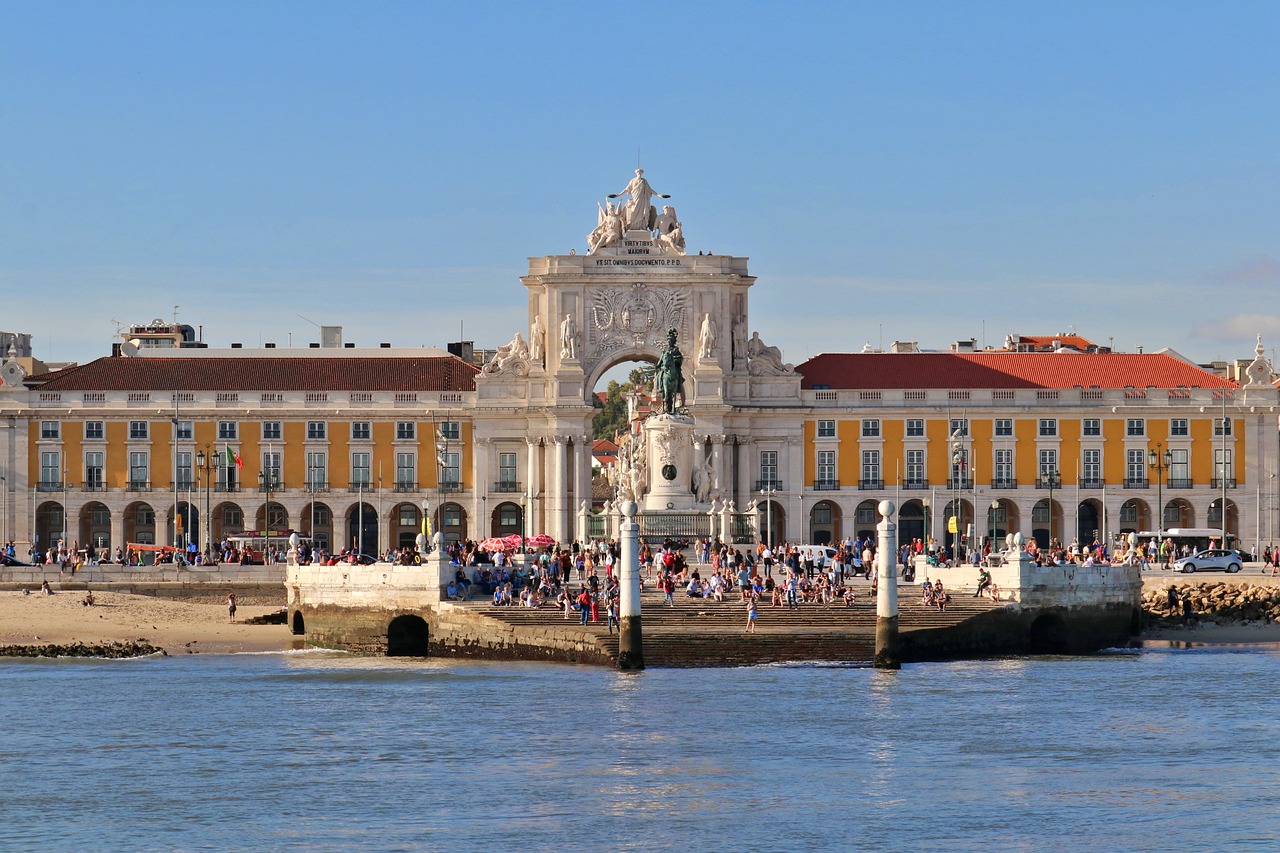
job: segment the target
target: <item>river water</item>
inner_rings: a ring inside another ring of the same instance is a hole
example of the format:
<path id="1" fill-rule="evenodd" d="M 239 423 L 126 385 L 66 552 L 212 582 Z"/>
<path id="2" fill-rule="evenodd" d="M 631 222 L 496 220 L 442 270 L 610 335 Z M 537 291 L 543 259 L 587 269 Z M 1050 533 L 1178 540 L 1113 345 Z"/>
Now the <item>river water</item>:
<path id="1" fill-rule="evenodd" d="M 30 850 L 438 850 L 1003 850 L 1196 851 L 1273 850 L 1280 846 L 1280 749 L 1275 718 L 1280 651 L 1273 647 L 1162 648 L 1102 655 L 913 665 L 895 673 L 820 664 L 634 673 L 561 665 L 370 659 L 320 652 L 109 661 L 4 661 L 0 666 L 0 848 Z"/>

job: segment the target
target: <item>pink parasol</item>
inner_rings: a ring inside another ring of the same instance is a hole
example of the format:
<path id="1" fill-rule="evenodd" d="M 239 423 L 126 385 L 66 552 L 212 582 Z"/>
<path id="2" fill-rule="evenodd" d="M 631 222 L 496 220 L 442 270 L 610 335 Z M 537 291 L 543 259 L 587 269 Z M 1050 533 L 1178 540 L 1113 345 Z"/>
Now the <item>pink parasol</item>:
<path id="1" fill-rule="evenodd" d="M 505 538 L 491 537 L 482 541 L 478 547 L 486 552 L 493 553 L 510 549 L 512 546 Z"/>
<path id="2" fill-rule="evenodd" d="M 555 538 L 545 534 L 539 534 L 529 538 L 525 541 L 529 546 L 537 548 L 545 548 L 554 546 L 558 542 Z"/>

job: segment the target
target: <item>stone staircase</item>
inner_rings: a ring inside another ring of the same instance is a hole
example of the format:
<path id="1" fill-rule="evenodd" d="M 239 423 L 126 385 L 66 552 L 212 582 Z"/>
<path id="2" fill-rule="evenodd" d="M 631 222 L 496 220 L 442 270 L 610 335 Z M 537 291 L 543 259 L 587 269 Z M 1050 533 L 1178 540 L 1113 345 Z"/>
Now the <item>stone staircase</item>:
<path id="1" fill-rule="evenodd" d="M 643 653 L 647 667 L 735 666 L 790 661 L 869 662 L 873 657 L 876 619 L 874 599 L 862 593 L 854 607 L 833 603 L 830 608 L 815 604 L 802 605 L 798 610 L 760 605 L 756 633 L 745 634 L 746 606 L 734 596 L 722 603 L 676 596 L 676 607 L 663 607 L 661 594 L 647 591 L 642 596 Z M 607 632 L 603 611 L 599 623 L 581 626 L 576 610 L 567 621 L 561 608 L 496 607 L 486 602 L 470 602 L 459 605 L 510 625 L 593 635 L 604 656 L 617 661 L 618 637 Z M 956 594 L 945 612 L 920 605 L 917 587 L 905 587 L 900 590 L 899 629 L 904 633 L 951 627 L 1000 606 L 988 599 L 975 599 L 969 594 Z"/>

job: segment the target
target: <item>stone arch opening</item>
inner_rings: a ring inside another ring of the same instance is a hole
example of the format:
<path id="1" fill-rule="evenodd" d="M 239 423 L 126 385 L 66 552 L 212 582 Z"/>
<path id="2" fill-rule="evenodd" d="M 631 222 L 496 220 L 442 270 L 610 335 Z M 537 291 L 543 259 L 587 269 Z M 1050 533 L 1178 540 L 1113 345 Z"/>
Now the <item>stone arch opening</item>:
<path id="1" fill-rule="evenodd" d="M 79 529 L 79 538 L 82 545 L 96 549 L 100 554 L 109 552 L 112 546 L 110 534 L 111 524 L 111 513 L 107 506 L 99 501 L 90 501 L 80 510 Z"/>
<path id="2" fill-rule="evenodd" d="M 37 506 L 36 513 L 35 546 L 45 551 L 56 544 L 58 539 L 62 538 L 65 525 L 63 505 L 56 501 L 47 501 Z"/>
<path id="3" fill-rule="evenodd" d="M 1196 516 L 1194 508 L 1190 501 L 1184 498 L 1177 498 L 1168 502 L 1165 509 L 1165 528 L 1173 527 L 1186 528 L 1196 527 Z"/>
<path id="4" fill-rule="evenodd" d="M 975 512 L 972 504 L 967 498 L 951 499 L 945 504 L 942 522 L 942 540 L 949 553 L 954 555 L 956 542 L 963 544 L 967 542 L 966 535 L 971 525 L 975 524 Z M 956 533 L 951 532 L 951 518 L 956 520 Z M 981 531 L 974 531 L 975 535 L 981 535 Z M 976 520 L 981 522 L 981 516 Z"/>
<path id="5" fill-rule="evenodd" d="M 468 516 L 465 509 L 460 503 L 450 501 L 434 511 L 434 529 L 442 533 L 446 543 L 455 543 L 467 538 Z"/>
<path id="6" fill-rule="evenodd" d="M 323 502 L 313 502 L 304 506 L 299 516 L 300 524 L 310 537 L 316 549 L 331 550 L 333 541 L 333 513 L 331 508 Z"/>
<path id="7" fill-rule="evenodd" d="M 1148 512 L 1145 502 L 1132 497 L 1121 505 L 1119 515 L 1119 521 L 1120 533 L 1125 534 L 1149 529 L 1146 523 L 1148 519 Z"/>
<path id="8" fill-rule="evenodd" d="M 355 549 L 364 554 L 375 555 L 379 550 L 378 527 L 378 512 L 369 502 L 359 501 L 347 510 L 346 541 L 339 544 L 335 542 L 335 550 Z"/>
<path id="9" fill-rule="evenodd" d="M 918 539 L 924 542 L 926 538 L 925 509 L 923 502 L 918 499 L 908 499 L 899 510 L 897 521 L 899 546 L 912 543 Z"/>
<path id="10" fill-rule="evenodd" d="M 291 622 L 291 633 L 294 635 L 305 635 L 305 622 L 303 614 L 300 610 L 296 610 L 293 614 Z"/>
<path id="11" fill-rule="evenodd" d="M 877 509 L 878 501 L 872 500 L 863 500 L 857 507 L 855 511 L 855 534 L 857 538 L 862 539 L 870 538 L 874 540 L 876 536 L 876 524 L 880 521 Z"/>
<path id="12" fill-rule="evenodd" d="M 288 512 L 283 505 L 273 500 L 268 504 L 264 504 L 257 509 L 255 516 L 255 529 L 262 531 L 269 531 L 273 534 L 282 533 L 290 529 Z"/>
<path id="13" fill-rule="evenodd" d="M 389 513 L 389 520 L 392 527 L 392 535 L 391 540 L 396 548 L 405 548 L 415 546 L 416 538 L 421 529 L 422 516 L 420 507 L 412 502 L 404 501 L 391 506 Z"/>
<path id="14" fill-rule="evenodd" d="M 1228 536 L 1239 536 L 1237 504 L 1229 498 L 1226 502 L 1226 510 L 1225 531 Z M 1223 503 L 1222 498 L 1217 498 L 1209 506 L 1206 518 L 1208 527 L 1213 528 L 1220 528 L 1224 526 L 1222 507 Z"/>
<path id="15" fill-rule="evenodd" d="M 993 550 L 1004 548 L 1004 541 L 1007 534 L 1017 529 L 1017 510 L 1016 505 L 1013 501 L 1006 499 L 996 499 L 987 503 L 985 513 L 985 528 L 982 532 L 982 541 L 989 541 Z"/>
<path id="16" fill-rule="evenodd" d="M 406 614 L 393 618 L 387 627 L 387 656 L 427 657 L 429 644 L 429 632 L 427 623 L 421 616 Z"/>
<path id="17" fill-rule="evenodd" d="M 1039 500 L 1033 505 L 1031 518 L 1032 526 L 1032 535 L 1036 542 L 1038 547 L 1044 549 L 1050 547 L 1052 540 L 1062 541 L 1065 533 L 1062 522 L 1062 511 L 1061 504 L 1056 499 L 1051 502 L 1047 497 Z"/>
<path id="18" fill-rule="evenodd" d="M 1030 626 L 1028 637 L 1029 649 L 1032 654 L 1068 654 L 1070 646 L 1069 635 L 1065 621 L 1058 613 L 1044 613 L 1037 617 Z"/>
<path id="19" fill-rule="evenodd" d="M 1090 546 L 1096 541 L 1101 542 L 1103 537 L 1102 508 L 1100 500 L 1096 499 L 1087 499 L 1079 503 L 1077 509 L 1077 523 L 1076 538 L 1081 546 Z"/>
<path id="20" fill-rule="evenodd" d="M 211 518 L 213 530 L 212 535 L 213 544 L 217 546 L 228 536 L 244 532 L 244 515 L 243 510 L 238 504 L 231 502 L 221 502 L 214 507 L 211 514 Z"/>
<path id="21" fill-rule="evenodd" d="M 760 521 L 759 534 L 767 542 L 771 548 L 777 543 L 786 541 L 786 513 L 782 506 L 776 501 L 770 500 L 759 505 Z"/>
<path id="22" fill-rule="evenodd" d="M 810 544 L 826 545 L 839 541 L 841 534 L 841 513 L 839 507 L 834 501 L 823 500 L 815 503 L 810 511 Z"/>
<path id="23" fill-rule="evenodd" d="M 127 506 L 124 512 L 124 533 L 126 542 L 133 542 L 141 544 L 156 544 L 156 525 L 154 508 L 145 502 L 135 501 Z"/>
<path id="24" fill-rule="evenodd" d="M 520 534 L 524 531 L 523 520 L 524 511 L 520 504 L 508 501 L 500 504 L 494 508 L 491 519 L 491 535 L 495 537 L 503 537 L 515 534 Z"/>

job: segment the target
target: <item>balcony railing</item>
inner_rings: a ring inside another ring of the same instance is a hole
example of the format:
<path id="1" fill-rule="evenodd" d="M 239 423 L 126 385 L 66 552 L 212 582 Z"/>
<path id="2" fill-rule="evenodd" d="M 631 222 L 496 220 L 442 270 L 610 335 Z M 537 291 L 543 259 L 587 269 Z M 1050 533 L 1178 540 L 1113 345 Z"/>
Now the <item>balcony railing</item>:
<path id="1" fill-rule="evenodd" d="M 311 480 L 306 483 L 305 490 L 309 492 L 326 492 L 329 490 L 329 486 L 327 482 L 323 480 Z"/>
<path id="2" fill-rule="evenodd" d="M 182 480 L 174 485 L 175 491 L 184 492 L 194 492 L 197 488 L 194 481 Z"/>
<path id="3" fill-rule="evenodd" d="M 1102 489 L 1104 486 L 1103 480 L 1097 479 L 1082 478 L 1079 482 L 1079 488 L 1084 489 Z"/>
<path id="4" fill-rule="evenodd" d="M 1165 483 L 1166 488 L 1173 489 L 1190 489 L 1194 487 L 1193 480 L 1188 478 L 1178 478 L 1176 479 L 1170 479 Z"/>
<path id="5" fill-rule="evenodd" d="M 213 491 L 221 493 L 236 493 L 240 491 L 240 487 L 238 483 L 216 483 L 213 488 Z"/>
<path id="6" fill-rule="evenodd" d="M 397 481 L 393 487 L 393 491 L 397 493 L 401 493 L 418 492 L 418 485 L 416 481 Z"/>
<path id="7" fill-rule="evenodd" d="M 463 488 L 462 482 L 455 480 L 442 480 L 439 485 L 441 490 L 446 493 L 461 492 Z"/>
<path id="8" fill-rule="evenodd" d="M 1017 480 L 1012 478 L 997 478 L 992 480 L 991 485 L 991 489 L 1014 489 L 1018 488 Z"/>
<path id="9" fill-rule="evenodd" d="M 1144 489 L 1149 488 L 1150 484 L 1148 478 L 1126 478 L 1124 482 L 1124 489 Z"/>
<path id="10" fill-rule="evenodd" d="M 36 490 L 40 492 L 46 492 L 61 491 L 63 487 L 62 481 L 48 480 L 43 480 L 36 483 Z"/>
<path id="11" fill-rule="evenodd" d="M 880 490 L 884 488 L 883 479 L 877 478 L 864 478 L 859 480 L 859 490 Z"/>
<path id="12" fill-rule="evenodd" d="M 909 490 L 924 490 L 929 488 L 929 484 L 927 479 L 908 479 L 903 482 L 903 488 Z"/>
<path id="13" fill-rule="evenodd" d="M 957 490 L 968 490 L 973 488 L 973 479 L 966 477 L 964 478 L 949 478 L 947 484 L 948 489 Z"/>
<path id="14" fill-rule="evenodd" d="M 838 480 L 830 479 L 819 479 L 814 482 L 813 487 L 814 490 L 840 490 L 840 484 Z"/>
<path id="15" fill-rule="evenodd" d="M 349 483 L 348 491 L 353 493 L 358 492 L 370 492 L 374 490 L 372 484 L 363 480 Z"/>
<path id="16" fill-rule="evenodd" d="M 139 480 L 129 480 L 126 486 L 126 490 L 132 492 L 143 492 L 150 491 L 151 487 L 149 481 Z"/>
<path id="17" fill-rule="evenodd" d="M 784 491 L 784 489 L 782 481 L 774 479 L 755 480 L 755 491 L 758 492 L 768 489 L 779 491 Z"/>
<path id="18" fill-rule="evenodd" d="M 1224 478 L 1214 477 L 1211 484 L 1213 489 L 1220 489 L 1224 488 Z M 1227 478 L 1225 481 L 1225 487 L 1231 489 L 1236 488 L 1236 478 Z"/>
<path id="19" fill-rule="evenodd" d="M 107 487 L 101 479 L 97 479 L 88 481 L 82 484 L 82 490 L 92 492 L 101 491 L 105 491 Z"/>
<path id="20" fill-rule="evenodd" d="M 1048 478 L 1037 478 L 1035 485 L 1037 489 L 1046 489 L 1050 488 L 1050 482 Z M 1052 484 L 1053 489 L 1060 489 L 1064 486 L 1061 480 L 1055 480 Z"/>
<path id="21" fill-rule="evenodd" d="M 522 491 L 520 482 L 516 481 L 500 481 L 494 483 L 492 491 L 496 493 L 519 493 Z"/>

